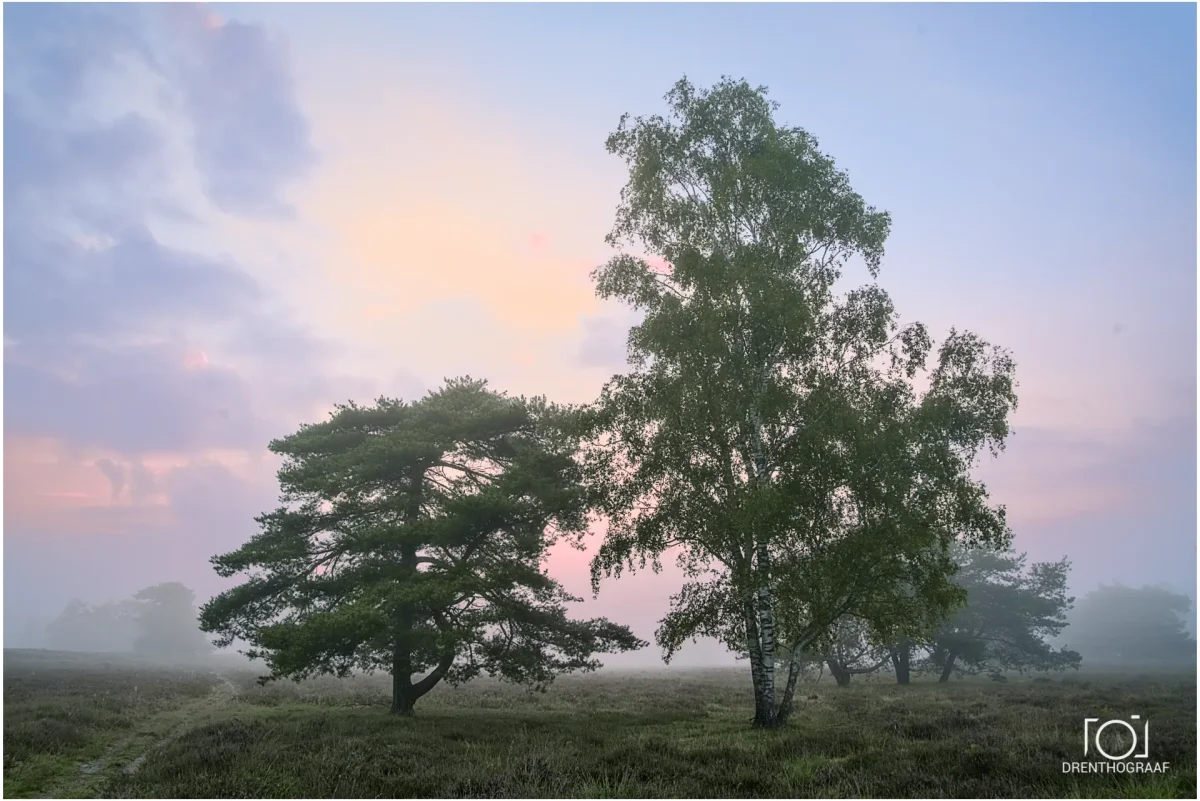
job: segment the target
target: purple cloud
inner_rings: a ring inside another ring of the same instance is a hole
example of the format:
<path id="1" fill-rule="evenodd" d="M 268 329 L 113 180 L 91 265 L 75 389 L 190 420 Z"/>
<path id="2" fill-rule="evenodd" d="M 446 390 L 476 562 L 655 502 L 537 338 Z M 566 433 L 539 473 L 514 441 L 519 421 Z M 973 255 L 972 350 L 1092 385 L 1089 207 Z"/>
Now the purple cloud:
<path id="1" fill-rule="evenodd" d="M 627 368 L 628 334 L 630 329 L 641 322 L 641 314 L 623 307 L 619 307 L 613 311 L 592 316 L 583 316 L 580 321 L 582 331 L 576 362 L 580 367 L 596 367 L 619 371 Z"/>
<path id="2" fill-rule="evenodd" d="M 255 409 L 251 388 L 232 368 L 192 369 L 185 356 L 197 331 L 222 331 L 239 363 L 257 370 L 256 383 L 267 384 L 274 371 L 297 407 L 305 408 L 333 394 L 324 368 L 336 354 L 284 314 L 272 311 L 267 294 L 239 264 L 167 245 L 154 231 L 170 210 L 188 207 L 170 181 L 169 127 L 188 124 L 194 132 L 194 157 L 212 202 L 224 211 L 255 216 L 267 208 L 280 208 L 279 189 L 312 165 L 307 122 L 296 106 L 283 51 L 258 28 L 232 23 L 212 29 L 199 10 L 162 7 L 73 5 L 6 8 L 5 177 L 5 370 L 9 434 L 48 436 L 125 453 L 154 449 L 261 447 L 277 431 L 262 421 L 271 414 Z M 132 91 L 145 72 L 169 81 L 185 99 L 183 116 Z"/>
<path id="3" fill-rule="evenodd" d="M 174 73 L 186 108 L 196 128 L 195 149 L 196 164 L 203 174 L 209 196 L 219 208 L 233 214 L 269 218 L 292 217 L 293 209 L 278 196 L 283 187 L 308 175 L 318 159 L 311 142 L 309 121 L 298 107 L 284 45 L 260 26 L 221 21 L 199 7 L 172 8 L 171 17 L 179 19 L 189 35 L 183 37 Z"/>

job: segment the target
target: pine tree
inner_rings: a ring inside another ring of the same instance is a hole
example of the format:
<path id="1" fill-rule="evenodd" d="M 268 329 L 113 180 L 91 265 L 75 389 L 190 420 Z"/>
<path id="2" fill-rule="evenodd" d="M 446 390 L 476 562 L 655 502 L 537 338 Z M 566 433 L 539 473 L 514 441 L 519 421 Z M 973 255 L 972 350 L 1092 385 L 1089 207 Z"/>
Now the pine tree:
<path id="1" fill-rule="evenodd" d="M 392 712 L 411 714 L 416 702 L 440 681 L 461 682 L 482 672 L 543 688 L 558 672 L 595 669 L 594 654 L 644 646 L 628 629 L 603 619 L 571 620 L 564 605 L 576 600 L 541 568 L 548 548 L 560 535 L 578 542 L 585 529 L 588 506 L 574 459 L 575 444 L 558 423 L 566 413 L 542 399 L 513 399 L 487 389 L 486 382 L 463 377 L 413 403 L 383 398 L 373 406 L 342 405 L 326 420 L 270 444 L 286 460 L 278 475 L 286 505 L 257 519 L 263 530 L 238 550 L 212 559 L 220 575 L 249 574 L 245 583 L 214 598 L 202 611 L 202 626 L 228 645 L 236 638 L 252 644 L 246 655 L 266 660 L 272 678 L 382 670 L 392 673 Z"/>

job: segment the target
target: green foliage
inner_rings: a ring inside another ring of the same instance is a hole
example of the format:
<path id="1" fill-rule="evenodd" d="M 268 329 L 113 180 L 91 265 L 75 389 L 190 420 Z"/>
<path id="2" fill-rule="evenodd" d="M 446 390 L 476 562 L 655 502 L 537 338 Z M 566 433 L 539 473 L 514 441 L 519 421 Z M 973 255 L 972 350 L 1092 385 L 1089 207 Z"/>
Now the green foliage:
<path id="1" fill-rule="evenodd" d="M 1185 629 L 1185 616 L 1191 607 L 1191 598 L 1160 587 L 1133 588 L 1118 584 L 1101 586 L 1081 599 L 1071 616 L 1071 627 L 1062 638 L 1082 653 L 1086 659 L 1109 664 L 1194 664 L 1196 657 L 1196 642 Z"/>
<path id="2" fill-rule="evenodd" d="M 398 710 L 403 711 L 441 679 L 459 683 L 483 672 L 542 687 L 558 672 L 597 668 L 594 653 L 642 646 L 627 628 L 603 620 L 569 620 L 564 605 L 576 600 L 540 568 L 548 547 L 560 536 L 578 544 L 586 525 L 586 499 L 573 458 L 575 445 L 561 424 L 565 412 L 541 399 L 513 399 L 486 389 L 486 381 L 455 379 L 418 402 L 381 399 L 373 406 L 341 405 L 326 422 L 307 426 L 270 446 L 287 461 L 278 473 L 286 505 L 257 519 L 263 530 L 237 551 L 212 559 L 220 575 L 248 574 L 245 583 L 216 597 L 202 609 L 202 627 L 220 635 L 222 646 L 238 638 L 253 644 L 247 655 L 266 659 L 272 678 L 327 673 L 343 676 L 353 669 L 390 671 L 396 682 Z M 416 684 L 409 683 L 413 672 L 430 672 Z"/>
<path id="3" fill-rule="evenodd" d="M 697 90 L 684 78 L 666 95 L 670 115 L 623 119 L 607 144 L 630 168 L 609 242 L 638 248 L 668 263 L 664 270 L 635 255 L 620 254 L 594 273 L 599 296 L 623 300 L 645 314 L 629 335 L 630 374 L 614 376 L 582 421 L 589 443 L 586 464 L 609 528 L 593 564 L 593 582 L 676 555 L 689 577 L 655 635 L 667 658 L 689 638 L 712 635 L 749 656 L 770 717 L 775 613 L 782 637 L 795 648 L 824 647 L 834 622 L 848 613 L 868 621 L 879 640 L 930 627 L 961 600 L 946 552 L 956 536 L 981 544 L 1004 545 L 1009 537 L 1003 509 L 989 505 L 986 491 L 969 473 L 982 449 L 1002 450 L 1015 397 L 1012 358 L 972 334 L 952 331 L 928 366 L 933 341 L 920 323 L 901 327 L 890 297 L 875 283 L 838 295 L 833 288 L 848 263 L 859 258 L 873 278 L 880 269 L 890 218 L 864 202 L 807 131 L 777 125 L 765 90 L 725 78 L 710 90 Z M 926 370 L 930 388 L 918 395 L 913 380 Z"/>
<path id="4" fill-rule="evenodd" d="M 1080 666 L 1080 654 L 1066 649 L 1055 650 L 1046 640 L 1056 638 L 1067 626 L 1067 614 L 1075 600 L 1067 595 L 1068 560 L 1031 564 L 1026 571 L 1026 554 L 977 548 L 957 547 L 954 556 L 960 568 L 955 580 L 966 592 L 968 603 L 938 629 L 931 643 L 931 659 L 946 679 L 952 671 L 971 673 L 1011 670 L 1061 670 Z"/>

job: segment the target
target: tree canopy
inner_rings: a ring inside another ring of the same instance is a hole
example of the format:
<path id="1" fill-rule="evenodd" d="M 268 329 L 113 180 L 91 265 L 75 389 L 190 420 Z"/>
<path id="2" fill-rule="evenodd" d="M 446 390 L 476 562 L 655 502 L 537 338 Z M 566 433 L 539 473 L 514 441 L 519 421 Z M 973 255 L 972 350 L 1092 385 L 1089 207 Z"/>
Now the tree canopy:
<path id="1" fill-rule="evenodd" d="M 212 646 L 197 624 L 197 610 L 194 605 L 195 593 L 183 584 L 176 582 L 168 582 L 144 588 L 133 596 L 138 603 L 137 622 L 137 636 L 133 643 L 133 651 L 149 654 L 185 657 L 202 655 L 212 650 Z"/>
<path id="2" fill-rule="evenodd" d="M 46 627 L 45 646 L 58 650 L 113 652 L 136 652 L 153 656 L 193 657 L 210 651 L 212 647 L 198 625 L 193 591 L 181 583 L 169 582 L 144 588 L 129 598 L 92 605 L 78 599 L 70 601 L 61 614 Z"/>
<path id="3" fill-rule="evenodd" d="M 940 681 L 946 681 L 953 672 L 1059 670 L 1080 665 L 1080 653 L 1065 649 L 1054 649 L 1047 641 L 1056 638 L 1068 624 L 1067 615 L 1075 599 L 1067 595 L 1068 559 L 1026 565 L 1027 557 L 1025 553 L 961 547 L 956 549 L 955 558 L 960 570 L 954 580 L 966 591 L 968 603 L 938 629 L 930 644 L 932 660 L 941 672 Z"/>
<path id="4" fill-rule="evenodd" d="M 221 576 L 247 575 L 242 584 L 215 597 L 202 610 L 202 625 L 228 646 L 235 638 L 252 644 L 246 655 L 266 660 L 272 678 L 383 670 L 393 675 L 393 712 L 410 714 L 416 701 L 442 679 L 458 683 L 482 672 L 543 687 L 557 672 L 597 668 L 594 654 L 644 646 L 627 628 L 602 620 L 568 619 L 564 605 L 574 599 L 540 567 L 548 547 L 561 536 L 578 542 L 586 523 L 587 500 L 573 456 L 577 446 L 559 423 L 564 412 L 541 399 L 509 398 L 468 377 L 451 381 L 415 403 L 381 397 L 374 406 L 340 405 L 329 418 L 270 444 L 286 460 L 278 475 L 285 505 L 258 518 L 262 531 L 237 550 L 212 559 Z"/>
<path id="5" fill-rule="evenodd" d="M 102 652 L 127 652 L 132 650 L 134 642 L 138 635 L 137 620 L 137 605 L 131 598 L 92 605 L 77 598 L 71 600 L 59 615 L 46 626 L 44 642 L 47 648 L 54 650 Z"/>
<path id="6" fill-rule="evenodd" d="M 978 544 L 1004 545 L 1009 537 L 1003 509 L 990 505 L 986 489 L 969 475 L 981 449 L 1001 450 L 1016 401 L 1012 358 L 972 334 L 951 330 L 928 367 L 933 338 L 920 323 L 902 326 L 889 295 L 876 284 L 891 218 L 867 204 L 806 130 L 777 124 L 765 89 L 725 78 L 706 91 L 682 79 L 667 93 L 668 116 L 624 117 L 606 145 L 626 162 L 629 176 L 608 242 L 647 254 L 621 253 L 594 272 L 598 295 L 623 301 L 645 314 L 628 338 L 631 372 L 613 377 L 584 419 L 588 470 L 608 525 L 605 541 L 593 561 L 593 583 L 674 554 L 689 576 L 655 636 L 668 657 L 689 638 L 714 635 L 750 657 L 758 726 L 775 726 L 787 719 L 799 667 L 794 660 L 783 692 L 775 690 L 776 630 L 794 649 L 829 644 L 834 622 L 848 614 L 866 621 L 884 641 L 912 628 L 926 628 L 963 599 L 950 580 L 949 544 L 958 536 Z M 852 264 L 864 265 L 872 283 L 837 294 L 834 284 Z M 918 373 L 929 382 L 923 394 L 913 385 Z"/>

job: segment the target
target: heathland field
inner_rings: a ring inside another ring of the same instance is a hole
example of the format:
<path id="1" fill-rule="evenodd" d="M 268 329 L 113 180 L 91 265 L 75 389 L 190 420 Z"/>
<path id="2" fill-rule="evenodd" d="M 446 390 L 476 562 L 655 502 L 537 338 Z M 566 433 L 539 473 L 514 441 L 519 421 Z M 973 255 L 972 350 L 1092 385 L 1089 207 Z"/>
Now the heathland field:
<path id="1" fill-rule="evenodd" d="M 838 688 L 827 677 L 800 690 L 800 710 L 782 731 L 753 730 L 750 678 L 746 670 L 610 672 L 560 678 L 544 695 L 482 679 L 460 688 L 440 686 L 420 703 L 413 719 L 389 715 L 388 677 L 370 676 L 257 686 L 253 670 L 216 662 L 202 667 L 152 666 L 116 656 L 6 650 L 4 661 L 4 795 L 8 797 L 974 797 L 1196 797 L 1196 675 L 1075 673 L 997 683 L 983 679 L 895 686 L 885 675 Z M 1083 718 L 1127 718 L 1133 713 L 1150 722 L 1149 760 L 1171 763 L 1164 773 L 1063 774 L 1062 763 L 1082 761 Z"/>

